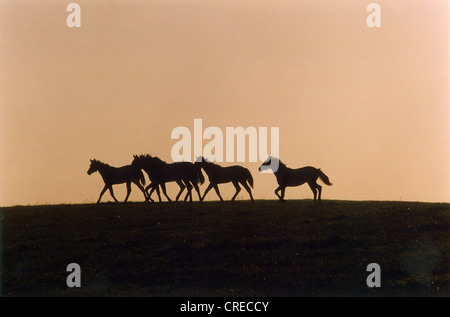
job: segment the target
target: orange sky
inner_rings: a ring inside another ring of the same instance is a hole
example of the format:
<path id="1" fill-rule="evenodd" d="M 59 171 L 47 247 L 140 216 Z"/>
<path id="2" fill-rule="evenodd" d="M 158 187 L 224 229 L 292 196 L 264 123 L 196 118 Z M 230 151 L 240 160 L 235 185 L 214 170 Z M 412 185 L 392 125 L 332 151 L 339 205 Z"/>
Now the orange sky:
<path id="1" fill-rule="evenodd" d="M 76 1 L 81 6 L 81 28 L 69 28 L 66 24 L 68 1 L 2 0 L 0 6 L 0 206 L 14 205 L 95 202 L 103 186 L 100 174 L 86 175 L 90 159 L 95 158 L 115 166 L 131 164 L 133 154 L 151 153 L 171 162 L 171 150 L 176 141 L 171 139 L 171 131 L 178 126 L 186 126 L 192 130 L 195 117 L 203 120 L 203 127 L 216 126 L 224 131 L 227 126 L 280 127 L 280 159 L 290 167 L 319 166 L 335 185 L 323 188 L 323 199 L 450 201 L 449 92 L 449 4 L 447 0 L 422 1 L 418 0 L 377 1 L 381 8 L 381 28 L 368 28 L 366 5 L 376 1 L 243 0 Z M 258 173 L 259 163 L 238 163 L 250 169 L 255 179 L 254 197 L 258 199 L 275 199 L 273 191 L 277 186 L 274 175 Z M 307 185 L 286 190 L 286 199 L 313 198 Z M 232 184 L 220 185 L 224 199 L 230 199 L 234 191 Z M 125 198 L 125 184 L 114 187 L 119 201 Z M 140 202 L 142 194 L 133 186 L 132 199 Z M 178 187 L 171 183 L 168 193 L 174 198 Z M 237 199 L 248 199 L 243 190 Z M 207 198 L 218 199 L 212 191 Z M 111 200 L 108 192 L 102 200 Z"/>

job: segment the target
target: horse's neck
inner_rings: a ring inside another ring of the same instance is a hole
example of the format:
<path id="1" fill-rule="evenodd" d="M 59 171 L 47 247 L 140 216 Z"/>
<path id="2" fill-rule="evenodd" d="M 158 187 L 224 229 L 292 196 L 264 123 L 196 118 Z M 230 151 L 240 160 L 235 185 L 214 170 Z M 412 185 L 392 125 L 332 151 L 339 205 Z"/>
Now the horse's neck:
<path id="1" fill-rule="evenodd" d="M 221 166 L 211 163 L 207 163 L 203 165 L 204 168 L 207 173 L 209 172 L 213 172 L 222 168 Z"/>
<path id="2" fill-rule="evenodd" d="M 287 166 L 284 164 L 280 162 L 279 162 L 277 171 L 273 173 L 276 175 L 282 174 L 283 172 L 287 170 Z"/>
<path id="3" fill-rule="evenodd" d="M 111 173 L 111 171 L 115 168 L 107 164 L 103 163 L 102 163 L 100 167 L 98 169 L 99 173 L 103 176 L 105 176 Z"/>
<path id="4" fill-rule="evenodd" d="M 148 163 L 147 166 L 148 167 L 151 169 L 159 169 L 163 168 L 167 166 L 167 163 L 161 160 L 156 160 L 147 162 Z"/>
<path id="5" fill-rule="evenodd" d="M 160 159 L 157 159 L 156 161 L 156 165 L 163 166 L 167 166 L 168 164 L 168 163 Z"/>

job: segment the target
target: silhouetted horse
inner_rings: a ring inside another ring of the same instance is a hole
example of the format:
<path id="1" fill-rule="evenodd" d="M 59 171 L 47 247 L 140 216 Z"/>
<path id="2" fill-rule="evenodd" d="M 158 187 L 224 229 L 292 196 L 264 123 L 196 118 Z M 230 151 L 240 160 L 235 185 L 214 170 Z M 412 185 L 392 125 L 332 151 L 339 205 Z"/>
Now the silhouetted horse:
<path id="1" fill-rule="evenodd" d="M 141 185 L 145 185 L 145 178 L 141 170 L 133 166 L 129 165 L 121 167 L 113 167 L 109 165 L 94 159 L 95 160 L 90 160 L 91 162 L 89 170 L 86 172 L 90 175 L 93 173 L 98 171 L 103 179 L 105 185 L 99 196 L 97 203 L 99 203 L 103 195 L 108 188 L 111 195 L 114 200 L 118 202 L 114 195 L 112 185 L 126 183 L 127 189 L 127 194 L 124 202 L 127 202 L 129 196 L 131 192 L 131 183 L 135 183 L 144 194 L 145 200 L 147 200 L 147 196 L 143 186 Z"/>
<path id="2" fill-rule="evenodd" d="M 195 164 L 202 167 L 205 171 L 209 178 L 210 183 L 206 189 L 201 200 L 203 200 L 208 192 L 213 188 L 214 188 L 221 201 L 223 201 L 218 188 L 217 184 L 232 182 L 236 189 L 236 193 L 234 195 L 231 200 L 234 201 L 241 189 L 239 185 L 240 182 L 249 194 L 252 201 L 254 200 L 252 194 L 251 190 L 247 183 L 253 188 L 253 178 L 249 170 L 241 166 L 237 166 L 223 167 L 206 160 L 205 158 L 201 157 L 197 158 Z"/>
<path id="3" fill-rule="evenodd" d="M 144 170 L 148 175 L 152 183 L 144 190 L 148 191 L 151 187 L 150 193 L 148 193 L 148 198 L 153 201 L 151 198 L 152 193 L 156 190 L 160 202 L 161 200 L 159 189 L 160 186 L 164 194 L 169 201 L 172 201 L 167 194 L 166 191 L 165 183 L 174 181 L 179 185 L 180 189 L 175 201 L 177 201 L 185 188 L 187 187 L 187 193 L 184 199 L 186 201 L 189 196 L 191 202 L 192 200 L 192 187 L 194 187 L 198 194 L 199 199 L 201 199 L 200 191 L 198 185 L 203 183 L 205 179 L 199 167 L 190 162 L 183 162 L 167 163 L 157 157 L 153 157 L 149 155 L 139 155 L 141 156 L 134 155 L 134 159 L 132 165 Z"/>
<path id="4" fill-rule="evenodd" d="M 293 169 L 289 168 L 277 158 L 269 157 L 259 168 L 259 172 L 271 168 L 272 160 L 278 160 L 278 169 L 274 173 L 278 182 L 279 186 L 276 188 L 275 193 L 279 198 L 282 202 L 284 200 L 285 188 L 291 186 L 299 186 L 305 183 L 309 185 L 314 194 L 314 201 L 316 200 L 317 192 L 318 190 L 318 200 L 321 200 L 321 193 L 322 187 L 316 183 L 317 179 L 319 178 L 327 185 L 331 186 L 332 184 L 329 179 L 321 170 L 314 167 L 309 166 L 301 168 Z M 281 189 L 281 195 L 277 194 Z"/>

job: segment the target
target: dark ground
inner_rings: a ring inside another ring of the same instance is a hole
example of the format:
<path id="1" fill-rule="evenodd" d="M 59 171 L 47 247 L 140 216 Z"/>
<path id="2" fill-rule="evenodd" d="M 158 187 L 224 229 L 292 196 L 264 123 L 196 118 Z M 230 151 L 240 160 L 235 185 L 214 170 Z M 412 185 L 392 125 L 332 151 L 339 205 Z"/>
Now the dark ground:
<path id="1" fill-rule="evenodd" d="M 450 296 L 450 278 L 449 233 L 450 204 L 407 202 L 383 202 L 325 201 L 317 203 L 307 200 L 281 202 L 266 200 L 257 201 L 172 203 L 142 203 L 86 205 L 21 206 L 0 209 L 1 228 L 1 295 L 9 296 Z M 73 261 L 81 266 L 81 288 L 69 288 L 66 284 L 66 266 Z M 369 274 L 366 270 L 368 263 L 378 263 L 381 269 L 381 288 L 369 288 L 365 281 Z"/>

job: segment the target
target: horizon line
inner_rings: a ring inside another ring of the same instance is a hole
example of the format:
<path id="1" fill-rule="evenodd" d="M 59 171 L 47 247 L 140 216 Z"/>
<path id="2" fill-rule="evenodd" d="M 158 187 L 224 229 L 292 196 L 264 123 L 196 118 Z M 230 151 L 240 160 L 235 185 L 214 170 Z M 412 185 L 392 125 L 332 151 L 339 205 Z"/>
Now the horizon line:
<path id="1" fill-rule="evenodd" d="M 244 199 L 232 201 L 230 200 L 220 201 L 219 199 L 215 200 L 197 201 L 188 202 L 182 201 L 172 201 L 152 202 L 136 201 L 120 202 L 108 201 L 100 203 L 90 202 L 92 203 L 54 203 L 32 204 L 25 205 L 21 204 L 14 205 L 0 206 L 0 209 L 5 208 L 34 207 L 57 206 L 80 206 L 84 205 L 88 206 L 95 205 L 93 206 L 112 205 L 121 205 L 144 204 L 151 206 L 153 204 L 184 204 L 188 205 L 194 203 L 215 203 L 219 202 L 224 204 L 229 203 L 236 203 L 247 202 L 252 203 L 265 201 L 266 202 L 278 202 L 282 204 L 289 202 L 297 202 L 301 201 L 304 202 L 311 201 L 311 203 L 320 204 L 327 202 L 370 202 L 403 203 L 415 203 L 438 204 L 450 204 L 450 202 L 440 201 L 430 201 L 408 200 L 390 200 L 368 199 L 363 200 L 351 199 L 324 199 L 319 202 L 315 202 L 311 199 L 306 198 L 302 199 L 288 199 L 282 202 L 277 199 L 255 199 L 255 201 Z"/>

